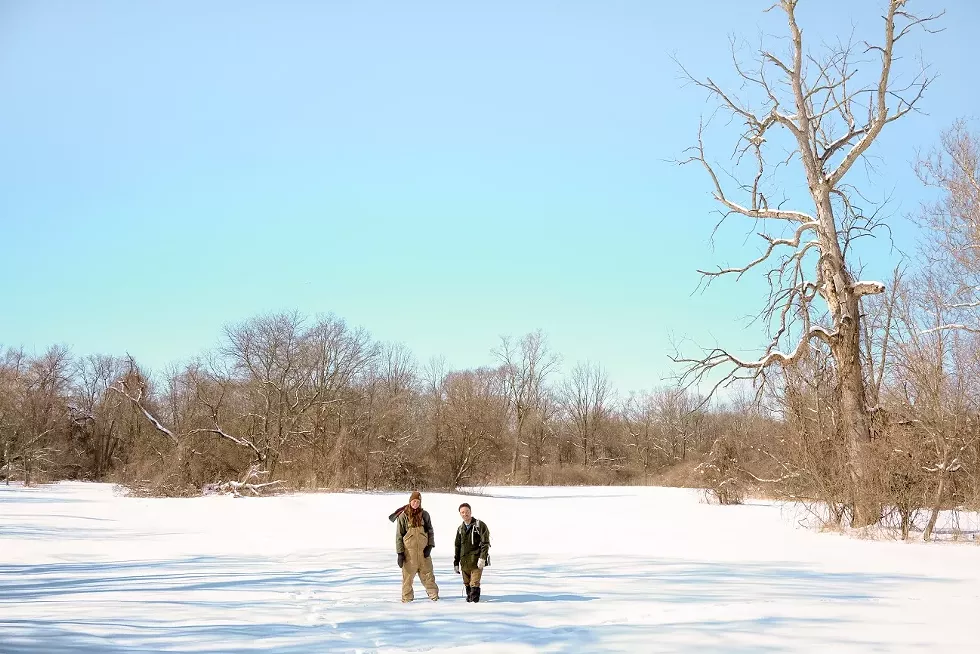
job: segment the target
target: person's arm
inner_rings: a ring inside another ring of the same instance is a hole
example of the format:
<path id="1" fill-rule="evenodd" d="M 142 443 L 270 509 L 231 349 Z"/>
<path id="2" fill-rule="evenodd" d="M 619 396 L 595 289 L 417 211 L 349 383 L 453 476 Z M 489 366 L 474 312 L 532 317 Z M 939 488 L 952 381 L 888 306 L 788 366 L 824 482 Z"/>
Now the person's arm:
<path id="1" fill-rule="evenodd" d="M 402 513 L 398 518 L 395 527 L 395 542 L 397 557 L 397 563 L 400 569 L 403 567 L 405 560 L 404 543 L 403 538 L 406 532 L 406 514 Z"/>
<path id="2" fill-rule="evenodd" d="M 398 518 L 395 524 L 395 541 L 396 553 L 400 554 L 404 553 L 404 543 L 403 538 L 405 534 L 405 513 L 402 513 Z"/>
<path id="3" fill-rule="evenodd" d="M 461 549 L 462 537 L 462 529 L 458 528 L 455 536 L 454 545 L 454 561 L 453 565 L 455 573 L 459 574 L 460 572 Z"/>
<path id="4" fill-rule="evenodd" d="M 489 529 L 485 522 L 481 522 L 481 543 L 480 556 L 485 562 L 488 557 L 490 545 L 490 534 Z"/>
<path id="5" fill-rule="evenodd" d="M 427 545 L 430 549 L 434 547 L 434 531 L 431 519 L 431 517 L 427 511 L 423 513 L 424 517 L 424 526 L 426 531 L 427 539 Z"/>

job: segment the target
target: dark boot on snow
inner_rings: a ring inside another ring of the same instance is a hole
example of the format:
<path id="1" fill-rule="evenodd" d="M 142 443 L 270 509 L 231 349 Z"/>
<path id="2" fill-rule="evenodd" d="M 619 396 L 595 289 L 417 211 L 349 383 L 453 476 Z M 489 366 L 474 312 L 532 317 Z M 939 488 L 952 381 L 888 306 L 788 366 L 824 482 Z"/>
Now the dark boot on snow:
<path id="1" fill-rule="evenodd" d="M 473 601 L 472 598 L 472 591 L 473 589 L 469 586 L 464 584 L 464 588 L 466 592 L 466 601 L 469 602 Z"/>
<path id="2" fill-rule="evenodd" d="M 481 588 L 478 586 L 472 588 L 472 602 L 476 603 L 480 601 L 480 596 Z"/>

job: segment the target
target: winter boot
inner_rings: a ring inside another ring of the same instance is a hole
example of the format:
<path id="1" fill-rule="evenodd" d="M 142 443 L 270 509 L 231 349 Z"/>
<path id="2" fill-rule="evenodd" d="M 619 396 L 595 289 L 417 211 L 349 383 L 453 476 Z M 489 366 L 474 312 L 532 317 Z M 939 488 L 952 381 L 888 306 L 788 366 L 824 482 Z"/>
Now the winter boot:
<path id="1" fill-rule="evenodd" d="M 480 596 L 481 588 L 478 586 L 472 588 L 472 602 L 476 603 L 480 601 Z"/>
<path id="2" fill-rule="evenodd" d="M 473 601 L 472 598 L 472 590 L 473 590 L 470 586 L 466 585 L 464 585 L 464 586 L 466 593 L 466 601 L 469 602 Z"/>

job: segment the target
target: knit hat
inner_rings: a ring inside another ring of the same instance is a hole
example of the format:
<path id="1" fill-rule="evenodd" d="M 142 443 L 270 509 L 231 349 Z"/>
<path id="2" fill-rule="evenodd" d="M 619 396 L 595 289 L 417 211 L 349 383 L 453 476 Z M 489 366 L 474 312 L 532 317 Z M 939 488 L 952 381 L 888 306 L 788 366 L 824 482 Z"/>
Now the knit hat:
<path id="1" fill-rule="evenodd" d="M 421 494 L 417 490 L 412 492 L 410 498 L 409 503 L 413 500 L 418 499 L 421 504 Z"/>

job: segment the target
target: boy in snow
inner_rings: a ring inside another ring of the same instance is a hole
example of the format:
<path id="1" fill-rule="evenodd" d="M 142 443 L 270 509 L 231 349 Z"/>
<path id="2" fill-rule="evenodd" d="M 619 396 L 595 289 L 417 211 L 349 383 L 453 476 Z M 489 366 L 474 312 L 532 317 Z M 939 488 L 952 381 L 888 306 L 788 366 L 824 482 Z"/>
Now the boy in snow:
<path id="1" fill-rule="evenodd" d="M 396 523 L 396 549 L 398 566 L 402 569 L 402 602 L 410 602 L 414 600 L 414 576 L 418 574 L 429 598 L 434 601 L 439 599 L 430 552 L 434 545 L 434 534 L 430 514 L 421 508 L 421 494 L 417 491 L 413 491 L 408 505 L 398 515 Z"/>
<path id="2" fill-rule="evenodd" d="M 490 533 L 486 523 L 472 517 L 472 511 L 470 505 L 464 502 L 458 508 L 463 521 L 457 531 L 455 542 L 454 571 L 462 576 L 468 602 L 480 602 L 480 583 L 484 567 L 489 564 Z"/>

